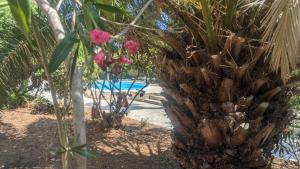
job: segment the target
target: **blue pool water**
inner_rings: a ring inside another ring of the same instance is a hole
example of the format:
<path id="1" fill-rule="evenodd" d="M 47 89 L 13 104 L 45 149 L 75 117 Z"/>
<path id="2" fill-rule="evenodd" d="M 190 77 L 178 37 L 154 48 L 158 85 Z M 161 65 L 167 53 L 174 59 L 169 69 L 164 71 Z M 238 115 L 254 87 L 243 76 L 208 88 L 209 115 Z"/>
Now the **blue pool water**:
<path id="1" fill-rule="evenodd" d="M 105 91 L 113 89 L 116 90 L 128 90 L 132 84 L 132 82 L 128 81 L 126 81 L 111 83 L 107 81 L 105 81 L 103 90 Z M 131 90 L 138 90 L 142 89 L 145 85 L 145 84 L 137 82 L 135 82 L 131 88 Z M 96 83 L 96 88 L 100 90 L 101 90 L 103 85 L 103 80 L 101 83 L 101 81 Z"/>

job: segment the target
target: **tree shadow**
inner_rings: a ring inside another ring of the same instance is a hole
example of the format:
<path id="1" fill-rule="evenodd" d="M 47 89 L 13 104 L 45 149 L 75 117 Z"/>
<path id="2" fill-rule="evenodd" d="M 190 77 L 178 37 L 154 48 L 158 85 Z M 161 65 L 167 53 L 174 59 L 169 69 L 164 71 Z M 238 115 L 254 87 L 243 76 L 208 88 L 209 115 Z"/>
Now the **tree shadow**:
<path id="1" fill-rule="evenodd" d="M 1 119 L 0 124 L 0 169 L 23 168 L 32 168 L 36 167 L 41 168 L 59 168 L 56 164 L 58 160 L 49 157 L 48 148 L 53 144 L 51 140 L 56 140 L 52 138 L 52 137 L 55 132 L 55 121 L 48 119 L 39 119 L 39 120 L 31 124 L 22 130 L 17 129 L 12 125 L 14 124 L 4 123 Z"/>
<path id="2" fill-rule="evenodd" d="M 178 166 L 170 150 L 169 131 L 156 127 L 141 129 L 138 124 L 128 124 L 125 128 L 118 130 L 113 130 L 107 133 L 99 133 L 94 130 L 90 122 L 87 122 L 88 142 L 89 149 L 97 154 L 97 159 L 88 159 L 88 168 L 95 169 L 177 169 Z M 24 131 L 20 131 L 12 124 L 6 123 L 0 120 L 0 169 L 23 168 L 47 168 L 60 169 L 60 156 L 54 157 L 49 154 L 49 149 L 52 148 L 58 147 L 56 131 L 56 120 L 53 118 L 39 118 L 24 126 Z M 18 118 L 22 119 L 22 115 Z M 37 115 L 30 115 L 33 117 Z"/>
<path id="3" fill-rule="evenodd" d="M 88 121 L 88 141 L 89 149 L 97 153 L 97 159 L 88 159 L 88 168 L 91 169 L 179 169 L 179 165 L 177 163 L 170 150 L 170 142 L 169 131 L 158 127 L 153 126 L 141 129 L 137 123 L 129 124 L 124 128 L 119 130 L 112 130 L 107 133 L 96 133 Z M 20 126 L 16 128 L 15 123 L 11 123 L 2 120 L 0 115 L 0 168 L 3 169 L 37 168 L 60 169 L 60 157 L 55 157 L 49 156 L 49 148 L 57 147 L 56 126 L 56 120 L 53 118 L 38 118 L 25 125 L 21 131 Z M 19 118 L 18 122 L 22 121 L 23 116 L 20 112 L 18 117 L 13 116 L 9 118 Z M 284 163 L 280 163 L 281 168 L 286 168 Z M 33 118 L 38 115 L 31 115 L 27 117 Z M 275 162 L 273 166 L 278 166 Z M 9 122 L 16 122 L 14 120 Z M 297 168 L 296 164 L 294 168 Z"/>
<path id="4" fill-rule="evenodd" d="M 132 105 L 129 110 L 142 110 L 146 109 L 155 110 L 155 109 L 160 110 L 164 108 L 160 106 L 154 107 L 156 106 L 150 107 L 146 107 L 142 105 Z"/>
<path id="5" fill-rule="evenodd" d="M 144 105 L 140 103 L 132 102 L 134 103 L 130 106 L 129 110 L 145 110 L 143 109 L 152 110 L 159 110 L 163 109 L 163 107 L 158 105 L 152 105 L 149 103 L 148 103 L 149 105 L 147 106 Z M 101 108 L 104 110 L 109 110 L 109 106 L 105 104 L 103 107 L 103 104 Z M 88 107 L 92 107 L 93 105 L 93 103 L 86 103 L 85 106 Z"/>
<path id="6" fill-rule="evenodd" d="M 131 124 L 120 130 L 113 130 L 108 133 L 89 138 L 89 146 L 94 150 L 96 150 L 98 156 L 101 160 L 96 160 L 94 165 L 90 165 L 89 168 L 118 169 L 122 169 L 126 168 L 131 169 L 176 169 L 180 167 L 175 160 L 171 152 L 170 147 L 170 132 L 165 129 L 157 127 L 151 127 L 142 129 L 135 124 Z"/>

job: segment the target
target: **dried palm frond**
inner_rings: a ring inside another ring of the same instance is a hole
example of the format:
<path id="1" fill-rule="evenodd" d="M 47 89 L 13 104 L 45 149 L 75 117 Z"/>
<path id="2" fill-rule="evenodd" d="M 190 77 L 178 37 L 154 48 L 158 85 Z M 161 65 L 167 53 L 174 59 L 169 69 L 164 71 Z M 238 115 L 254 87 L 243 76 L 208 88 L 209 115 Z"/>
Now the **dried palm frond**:
<path id="1" fill-rule="evenodd" d="M 186 12 L 185 17 L 179 16 L 187 23 L 186 21 L 191 20 L 190 24 L 186 24 L 193 33 L 194 39 L 200 39 L 198 37 L 199 31 L 204 30 L 201 43 L 195 43 L 201 46 L 209 46 L 208 53 L 214 53 L 218 51 L 223 39 L 218 37 L 226 36 L 226 32 L 233 32 L 245 36 L 250 39 L 262 41 L 267 44 L 266 48 L 267 52 L 264 58 L 267 60 L 266 64 L 269 64 L 272 71 L 281 74 L 281 78 L 285 82 L 289 81 L 291 71 L 296 68 L 297 58 L 299 55 L 300 23 L 300 4 L 299 0 L 276 0 L 272 1 L 262 0 L 227 0 L 223 1 L 203 0 L 165 1 L 164 3 L 177 5 L 179 8 L 174 11 Z M 259 30 L 258 28 L 263 28 L 261 30 L 265 30 L 263 35 L 259 32 L 254 30 Z M 254 18 L 248 23 L 242 23 L 248 18 Z M 248 32 L 244 32 L 245 28 L 253 27 Z M 189 17 L 191 13 L 198 18 Z M 261 22 L 260 17 L 264 17 Z"/>
<path id="2" fill-rule="evenodd" d="M 299 52 L 300 44 L 299 46 L 300 36 L 300 4 L 299 0 L 277 0 L 273 2 L 273 3 L 268 12 L 263 20 L 262 26 L 266 27 L 263 37 L 263 42 L 268 42 L 267 49 L 270 56 L 270 65 L 272 70 L 276 72 L 280 72 L 282 80 L 285 82 L 290 78 L 290 74 L 291 70 L 296 68 L 297 60 L 298 55 L 299 57 Z"/>
<path id="3" fill-rule="evenodd" d="M 262 7 L 266 2 L 266 0 L 253 0 L 247 1 L 243 0 L 239 0 L 238 4 L 240 7 L 241 8 L 247 10 L 255 6 L 257 6 Z"/>

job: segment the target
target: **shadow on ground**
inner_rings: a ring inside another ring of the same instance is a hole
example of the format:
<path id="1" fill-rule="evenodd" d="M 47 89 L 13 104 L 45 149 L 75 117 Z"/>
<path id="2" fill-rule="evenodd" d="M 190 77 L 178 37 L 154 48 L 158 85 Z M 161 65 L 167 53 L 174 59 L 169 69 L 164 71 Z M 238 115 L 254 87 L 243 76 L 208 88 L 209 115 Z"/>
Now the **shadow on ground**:
<path id="1" fill-rule="evenodd" d="M 90 149 L 97 153 L 97 159 L 88 159 L 88 168 L 94 169 L 177 169 L 178 167 L 170 151 L 170 144 L 169 131 L 156 127 L 149 127 L 142 129 L 139 126 L 138 122 L 125 122 L 127 126 L 120 130 L 112 130 L 106 133 L 96 132 L 95 127 L 92 123 L 88 122 L 88 144 Z M 25 112 L 5 112 L 0 114 L 0 169 L 21 168 L 49 168 L 60 169 L 60 162 L 59 157 L 54 157 L 49 155 L 49 149 L 57 146 L 56 127 L 56 122 L 53 116 L 49 115 L 33 115 Z"/>
<path id="2" fill-rule="evenodd" d="M 125 127 L 120 130 L 112 130 L 106 133 L 98 132 L 94 124 L 88 121 L 88 144 L 90 149 L 97 153 L 97 158 L 92 160 L 88 160 L 88 168 L 91 169 L 179 169 L 178 165 L 170 151 L 170 131 L 151 125 L 149 127 L 141 129 L 139 122 L 127 118 L 124 123 Z M 50 115 L 34 115 L 30 114 L 25 110 L 14 110 L 12 111 L 0 112 L 0 169 L 19 169 L 23 168 L 48 169 L 61 169 L 59 157 L 55 157 L 49 156 L 49 148 L 53 148 L 57 144 L 56 129 L 56 122 L 54 117 Z M 286 161 L 275 159 L 273 163 L 272 169 L 298 169 L 299 167 L 294 164 L 285 162 Z"/>
<path id="3" fill-rule="evenodd" d="M 120 130 L 111 130 L 110 132 L 99 135 L 95 138 L 89 138 L 89 144 L 93 150 L 97 150 L 98 156 L 101 160 L 99 161 L 95 161 L 95 165 L 88 166 L 91 168 L 111 169 L 113 165 L 113 169 L 175 169 L 179 168 L 170 150 L 170 135 L 169 131 L 159 128 L 153 126 L 142 129 L 136 124 L 128 124 L 124 129 Z M 89 130 L 93 129 L 90 126 Z"/>
<path id="4" fill-rule="evenodd" d="M 47 119 L 39 119 L 39 120 L 29 124 L 27 124 L 28 120 L 25 120 L 21 123 L 15 126 L 14 123 L 6 123 L 7 119 L 3 119 L 3 116 L 0 120 L 0 169 L 23 168 L 32 168 L 36 167 L 45 168 L 58 168 L 56 166 L 57 160 L 49 157 L 48 150 L 51 146 L 53 138 L 52 137 L 55 130 L 55 121 Z M 17 120 L 17 122 L 22 119 L 22 115 L 13 118 Z M 12 118 L 7 121 L 12 122 Z"/>

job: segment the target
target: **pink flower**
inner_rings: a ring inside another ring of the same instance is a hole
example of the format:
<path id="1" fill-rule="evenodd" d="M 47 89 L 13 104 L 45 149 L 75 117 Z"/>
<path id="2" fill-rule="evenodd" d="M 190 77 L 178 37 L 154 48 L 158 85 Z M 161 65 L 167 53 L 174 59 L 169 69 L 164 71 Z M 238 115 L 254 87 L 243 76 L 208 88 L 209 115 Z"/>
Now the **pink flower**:
<path id="1" fill-rule="evenodd" d="M 128 57 L 122 56 L 124 57 L 120 57 L 118 60 L 119 63 L 126 64 L 132 64 L 132 62 Z"/>
<path id="2" fill-rule="evenodd" d="M 97 45 L 101 45 L 108 41 L 110 38 L 110 34 L 107 32 L 103 31 L 99 29 L 95 29 L 91 31 L 90 34 L 90 38 L 92 42 L 93 43 Z"/>
<path id="3" fill-rule="evenodd" d="M 126 41 L 126 42 L 124 46 L 128 51 L 128 52 L 132 54 L 136 54 L 138 51 L 140 47 L 140 46 L 139 42 L 131 40 L 130 40 Z"/>
<path id="4" fill-rule="evenodd" d="M 102 68 L 102 70 L 107 70 L 105 69 L 109 66 L 105 63 L 105 61 L 107 57 L 104 52 L 98 52 L 97 54 L 96 52 L 95 59 L 94 57 L 95 62 L 98 66 Z"/>

